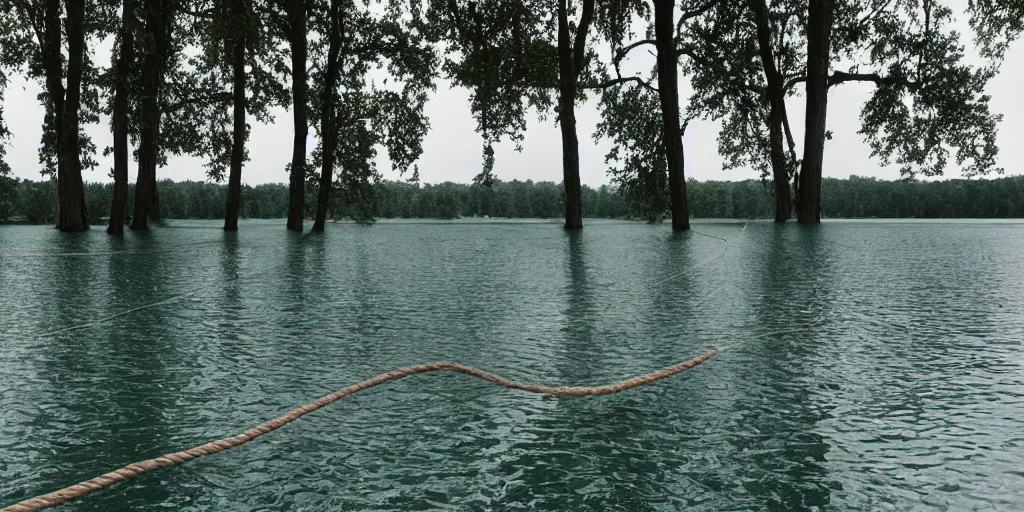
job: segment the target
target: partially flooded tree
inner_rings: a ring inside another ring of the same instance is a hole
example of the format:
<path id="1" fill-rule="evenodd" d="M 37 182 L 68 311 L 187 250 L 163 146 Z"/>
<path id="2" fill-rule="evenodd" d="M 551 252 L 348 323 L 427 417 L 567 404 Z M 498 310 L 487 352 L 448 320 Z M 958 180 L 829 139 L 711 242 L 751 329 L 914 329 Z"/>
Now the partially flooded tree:
<path id="1" fill-rule="evenodd" d="M 241 203 L 241 179 L 244 162 L 248 159 L 246 147 L 249 131 L 247 116 L 251 115 L 261 122 L 271 122 L 270 108 L 275 105 L 287 105 L 290 99 L 279 78 L 286 73 L 284 50 L 267 26 L 271 5 L 261 0 L 209 0 L 196 6 L 196 11 L 190 12 L 194 19 L 193 34 L 200 53 L 189 58 L 185 75 L 189 79 L 173 92 L 179 99 L 174 107 L 177 117 L 174 121 L 174 146 L 183 151 L 208 157 L 207 174 L 213 181 L 229 180 L 224 229 L 228 231 L 236 231 Z"/>
<path id="2" fill-rule="evenodd" d="M 934 1 L 853 3 L 834 0 L 810 0 L 807 21 L 807 76 L 791 79 L 785 87 L 807 81 L 807 111 L 803 161 L 799 179 L 797 209 L 800 223 L 820 223 L 821 181 L 828 93 L 829 88 L 852 81 L 871 82 L 877 87 L 863 109 L 861 133 L 884 166 L 895 162 L 904 176 L 942 174 L 952 157 L 967 177 L 1001 170 L 996 165 L 996 128 L 1001 116 L 991 113 L 984 87 L 997 69 L 993 64 L 974 66 L 969 64 L 958 33 L 951 27 L 954 11 Z M 998 57 L 998 32 L 1013 30 L 1013 23 L 986 28 L 977 17 L 974 29 L 982 34 L 982 51 L 992 57 Z M 830 71 L 832 61 L 858 47 L 869 48 L 867 63 L 857 63 L 848 71 Z"/>
<path id="3" fill-rule="evenodd" d="M 792 196 L 790 184 L 796 172 L 796 154 L 785 102 L 788 93 L 784 86 L 786 80 L 803 74 L 804 60 L 800 57 L 804 44 L 800 33 L 802 4 L 794 1 L 768 3 L 764 0 L 748 0 L 741 4 L 722 3 L 692 24 L 680 44 L 680 53 L 688 58 L 681 61 L 693 91 L 688 109 L 689 116 L 710 118 L 721 121 L 722 129 L 719 134 L 719 153 L 723 156 L 725 168 L 752 168 L 759 171 L 763 180 L 771 179 L 775 205 L 775 222 L 786 222 L 792 215 Z"/>
<path id="4" fill-rule="evenodd" d="M 660 106 L 661 128 L 656 142 L 649 140 L 637 142 L 648 146 L 638 145 L 628 149 L 628 144 L 619 144 L 608 157 L 616 159 L 624 152 L 632 158 L 641 153 L 652 154 L 650 144 L 654 143 L 660 148 L 667 176 L 669 204 L 673 230 L 689 230 L 689 224 L 682 138 L 685 125 L 682 120 L 678 90 L 679 86 L 679 63 L 682 56 L 692 54 L 682 43 L 694 24 L 720 3 L 720 0 L 688 1 L 678 6 L 674 0 L 651 0 L 650 4 L 628 1 L 612 3 L 605 16 L 609 21 L 605 30 L 612 45 L 614 68 L 619 75 L 619 62 L 630 52 L 649 45 L 655 48 L 656 65 L 653 77 L 657 81 L 656 94 Z M 621 119 L 622 115 L 611 110 L 619 108 L 635 111 L 644 105 L 643 93 L 635 87 L 630 95 L 604 102 L 605 115 Z M 630 34 L 628 27 L 632 22 L 634 13 L 645 20 L 652 20 L 647 29 L 647 38 L 623 46 L 624 38 Z M 627 126 L 604 123 L 599 133 L 617 138 L 635 136 L 637 131 Z M 633 165 L 627 165 L 620 168 L 638 178 L 644 173 L 658 169 L 662 163 L 652 160 L 648 170 L 642 170 Z M 632 81 L 641 87 L 652 88 L 648 82 L 633 77 Z M 659 181 L 647 179 L 649 185 Z"/>
<path id="5" fill-rule="evenodd" d="M 445 68 L 448 78 L 471 90 L 471 106 L 478 123 L 478 131 L 484 136 L 484 170 L 474 181 L 486 184 L 493 182 L 493 144 L 505 138 L 514 141 L 519 151 L 525 128 L 527 111 L 533 108 L 543 119 L 554 106 L 561 134 L 563 159 L 563 203 L 566 229 L 582 228 L 582 201 L 579 168 L 579 144 L 575 108 L 587 90 L 604 89 L 639 80 L 632 77 L 610 79 L 595 72 L 595 53 L 589 49 L 590 33 L 595 27 L 606 33 L 620 28 L 619 23 L 626 19 L 612 2 L 555 0 L 557 1 L 493 0 L 477 2 L 440 1 L 432 3 L 434 36 L 450 46 Z M 557 105 L 550 94 L 557 90 Z"/>
<path id="6" fill-rule="evenodd" d="M 129 96 L 136 55 L 135 44 L 138 17 L 136 0 L 123 0 L 122 5 L 122 15 L 113 57 L 112 82 L 113 94 L 111 108 L 111 124 L 113 139 L 113 151 L 114 163 L 113 174 L 114 186 L 107 232 L 113 235 L 123 235 L 128 190 L 129 142 Z"/>
<path id="7" fill-rule="evenodd" d="M 266 11 L 264 15 L 268 17 L 268 28 L 276 32 L 276 35 L 287 43 L 290 56 L 290 83 L 293 123 L 292 159 L 288 167 L 289 175 L 289 204 L 287 214 L 287 229 L 302 232 L 303 226 L 307 172 L 306 164 L 307 154 L 308 118 L 309 103 L 308 94 L 308 64 L 309 46 L 308 21 L 310 0 L 287 0 L 276 4 L 276 9 Z"/>
<path id="8" fill-rule="evenodd" d="M 82 125 L 96 121 L 98 112 L 97 71 L 89 59 L 87 45 L 89 37 L 106 26 L 103 19 L 111 13 L 103 3 L 81 0 L 12 0 L 3 4 L 4 15 L 0 31 L 4 68 L 25 70 L 28 77 L 42 81 L 45 91 L 39 95 L 46 109 L 43 125 L 43 136 L 39 154 L 44 174 L 57 174 L 58 204 L 57 227 L 63 231 L 85 231 L 88 227 L 82 170 L 95 166 L 95 144 L 81 132 Z"/>
<path id="9" fill-rule="evenodd" d="M 159 155 L 162 90 L 165 84 L 166 71 L 175 52 L 173 40 L 175 21 L 175 2 L 171 0 L 141 0 L 143 25 L 138 41 L 139 51 L 141 55 L 138 139 L 139 143 L 137 153 L 138 169 L 132 220 L 130 228 L 134 230 L 147 229 L 149 217 L 159 217 L 159 198 L 157 190 L 156 170 L 159 162 Z"/>
<path id="10" fill-rule="evenodd" d="M 422 152 L 422 140 L 430 127 L 423 110 L 433 84 L 436 56 L 425 36 L 418 9 L 411 9 L 397 0 L 390 2 L 382 12 L 377 12 L 352 0 L 327 0 L 316 5 L 311 11 L 311 24 L 327 45 L 315 49 L 318 72 L 314 75 L 312 118 L 318 126 L 318 145 L 313 154 L 314 163 L 319 163 L 318 194 L 313 231 L 322 232 L 333 200 L 340 201 L 355 220 L 372 219 L 373 185 L 379 178 L 376 162 L 378 147 L 384 147 L 393 167 L 402 173 L 409 169 Z M 387 70 L 387 76 L 375 75 L 374 70 Z M 364 209 L 352 209 L 353 205 L 365 205 Z M 341 194 L 331 195 L 336 185 Z"/>

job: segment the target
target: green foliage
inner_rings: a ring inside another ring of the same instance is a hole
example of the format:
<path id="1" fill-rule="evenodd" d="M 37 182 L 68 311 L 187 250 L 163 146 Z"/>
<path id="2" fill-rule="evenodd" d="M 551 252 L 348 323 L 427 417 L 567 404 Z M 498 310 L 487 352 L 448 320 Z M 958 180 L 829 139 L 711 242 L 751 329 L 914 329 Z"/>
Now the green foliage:
<path id="1" fill-rule="evenodd" d="M 430 91 L 434 90 L 433 80 L 438 58 L 418 19 L 409 17 L 405 7 L 393 2 L 384 13 L 375 12 L 367 6 L 343 0 L 333 0 L 341 3 L 340 29 L 342 35 L 338 58 L 339 75 L 337 87 L 333 92 L 334 187 L 331 198 L 332 210 L 365 221 L 372 221 L 373 185 L 381 177 L 375 163 L 379 147 L 386 151 L 393 168 L 403 174 L 410 169 L 423 151 L 422 142 L 430 127 L 424 109 Z M 324 90 L 327 57 L 323 47 L 315 45 L 310 57 L 315 69 L 310 94 L 312 104 L 310 122 L 318 131 L 322 130 Z M 330 29 L 326 1 L 314 5 L 311 27 L 322 34 Z M 312 152 L 311 176 L 315 177 L 322 165 L 324 134 L 319 133 L 317 146 Z M 375 80 L 375 70 L 387 70 L 387 78 Z"/>
<path id="2" fill-rule="evenodd" d="M 1003 171 L 996 166 L 996 126 L 1002 116 L 989 112 L 989 95 L 984 94 L 985 85 L 995 72 L 992 66 L 975 67 L 968 64 L 957 32 L 952 28 L 953 14 L 950 9 L 927 0 L 921 4 L 896 2 L 899 8 L 881 12 L 870 25 L 870 65 L 887 73 L 862 111 L 862 132 L 872 149 L 872 156 L 879 156 L 884 166 L 895 160 L 903 175 L 911 177 L 919 172 L 930 176 L 941 175 L 947 166 L 951 151 L 955 151 L 954 160 L 966 176 Z"/>
<path id="3" fill-rule="evenodd" d="M 975 34 L 975 41 L 980 49 L 983 56 L 994 61 L 1001 61 L 1009 44 L 1018 37 L 1024 29 L 1024 0 L 969 0 L 968 5 L 969 22 Z"/>
<path id="4" fill-rule="evenodd" d="M 3 108 L 4 92 L 8 82 L 7 76 L 4 72 L 2 67 L 0 67 L 0 179 L 10 174 L 11 168 L 4 158 L 7 150 L 8 139 L 11 137 L 11 133 L 4 121 Z"/>
<path id="5" fill-rule="evenodd" d="M 446 43 L 447 51 L 442 70 L 455 85 L 470 89 L 470 107 L 484 141 L 483 169 L 476 182 L 485 183 L 493 180 L 493 144 L 505 139 L 513 141 L 518 151 L 523 140 L 528 109 L 535 108 L 542 116 L 554 106 L 552 91 L 558 84 L 558 59 L 553 20 L 554 4 L 548 0 L 429 0 L 426 15 L 430 41 Z"/>
<path id="6" fill-rule="evenodd" d="M 723 159 L 723 169 L 749 168 L 758 172 L 763 180 L 771 176 L 769 128 L 769 115 L 771 104 L 765 72 L 759 57 L 758 36 L 750 1 L 722 2 L 702 16 L 694 19 L 679 36 L 680 62 L 682 72 L 687 75 L 692 89 L 687 112 L 687 117 L 717 120 L 723 123 L 718 138 L 718 150 Z M 777 70 L 783 80 L 803 75 L 806 62 L 803 33 L 806 2 L 788 1 L 767 3 L 771 49 Z M 790 168 L 795 167 L 795 162 L 789 161 Z M 793 94 L 792 88 L 784 93 Z"/>
<path id="7" fill-rule="evenodd" d="M 18 207 L 18 200 L 17 196 L 19 189 L 19 184 L 20 180 L 8 177 L 0 174 L 0 220 L 5 220 L 12 216 Z"/>
<path id="8" fill-rule="evenodd" d="M 38 151 L 42 175 L 55 177 L 57 168 L 57 141 L 52 110 L 53 106 L 45 89 L 46 78 L 42 37 L 46 36 L 44 17 L 45 0 L 8 0 L 0 3 L 0 101 L 7 81 L 7 73 L 14 72 L 21 74 L 44 85 L 44 91 L 37 96 L 45 109 L 40 147 Z M 86 49 L 82 65 L 81 102 L 79 110 L 79 142 L 81 166 L 84 171 L 98 166 L 95 156 L 97 147 L 85 130 L 88 125 L 98 122 L 101 111 L 101 99 L 103 86 L 102 71 L 91 58 L 91 49 L 100 43 L 116 24 L 116 4 L 110 0 L 86 0 L 84 25 Z M 0 111 L 0 175 L 6 167 L 2 157 L 5 150 L 2 146 L 7 134 Z M 67 58 L 61 54 L 60 70 L 65 70 Z M 60 44 L 63 49 L 66 38 L 62 30 Z M 61 3 L 61 18 L 65 14 Z"/>
<path id="9" fill-rule="evenodd" d="M 286 48 L 275 35 L 280 35 L 272 24 L 276 18 L 269 15 L 278 4 L 269 0 L 196 0 L 182 17 L 176 33 L 165 78 L 166 86 L 162 91 L 161 105 L 164 115 L 161 120 L 160 144 L 162 153 L 189 154 L 206 158 L 207 175 L 216 182 L 225 178 L 230 164 L 233 125 L 232 110 L 232 47 L 238 37 L 245 37 L 246 113 L 262 123 L 273 122 L 272 107 L 291 105 L 284 78 L 288 72 Z M 248 160 L 248 152 L 244 151 L 243 161 Z"/>
<path id="10" fill-rule="evenodd" d="M 600 106 L 602 117 L 594 134 L 595 139 L 610 138 L 613 144 L 605 159 L 612 182 L 630 202 L 632 215 L 653 222 L 659 222 L 665 218 L 669 203 L 669 194 L 660 100 L 657 93 L 635 84 L 628 84 L 619 88 L 607 90 L 601 97 Z"/>

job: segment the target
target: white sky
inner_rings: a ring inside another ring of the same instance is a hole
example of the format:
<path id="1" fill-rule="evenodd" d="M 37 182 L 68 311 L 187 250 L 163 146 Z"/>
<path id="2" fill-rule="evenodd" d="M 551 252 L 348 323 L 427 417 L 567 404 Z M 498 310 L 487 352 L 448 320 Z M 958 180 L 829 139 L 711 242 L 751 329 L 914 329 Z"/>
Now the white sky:
<path id="1" fill-rule="evenodd" d="M 425 108 L 432 127 L 424 142 L 424 152 L 418 163 L 422 182 L 433 183 L 445 181 L 468 182 L 481 170 L 481 142 L 469 109 L 468 90 L 451 88 L 449 82 L 438 79 L 436 91 Z M 835 135 L 826 145 L 824 175 L 843 178 L 853 174 L 889 179 L 899 178 L 897 167 L 881 168 L 857 132 L 860 126 L 859 111 L 872 92 L 872 84 L 848 83 L 830 89 L 827 127 Z M 988 84 L 992 110 L 1005 116 L 999 128 L 999 163 L 1009 175 L 1022 174 L 1020 165 L 1024 158 L 1024 102 L 1018 85 L 1024 80 L 1024 41 L 1017 41 L 1007 53 L 999 75 Z M 4 113 L 12 133 L 6 158 L 16 177 L 40 179 L 37 155 L 44 109 L 36 99 L 41 85 L 13 75 L 4 96 Z M 531 117 L 521 153 L 508 143 L 496 147 L 496 175 L 503 180 L 561 181 L 561 137 L 552 115 L 545 123 Z M 289 110 L 276 109 L 273 124 L 253 124 L 248 147 L 251 160 L 244 165 L 243 183 L 287 182 L 284 165 L 291 160 L 292 127 Z M 758 177 L 758 173 L 749 169 L 723 171 L 717 149 L 718 123 L 693 121 L 684 136 L 686 176 L 702 180 L 739 180 Z M 595 144 L 592 134 L 599 120 L 596 96 L 577 106 L 582 182 L 595 187 L 608 182 L 604 157 L 611 145 L 606 139 Z M 206 180 L 203 160 L 187 157 L 170 158 L 167 167 L 158 170 L 158 179 Z M 802 147 L 804 100 L 801 93 L 787 102 L 798 151 Z M 108 118 L 87 128 L 99 149 L 112 144 Z M 84 174 L 85 181 L 107 181 L 113 160 L 98 155 L 100 166 Z M 385 178 L 398 179 L 383 156 L 378 163 Z M 690 89 L 681 76 L 681 101 L 685 102 Z M 104 49 L 95 61 L 109 63 L 109 49 Z M 960 177 L 957 169 L 948 169 L 946 177 Z M 310 129 L 309 149 L 314 148 L 314 129 Z M 132 163 L 129 178 L 134 183 L 136 167 Z"/>

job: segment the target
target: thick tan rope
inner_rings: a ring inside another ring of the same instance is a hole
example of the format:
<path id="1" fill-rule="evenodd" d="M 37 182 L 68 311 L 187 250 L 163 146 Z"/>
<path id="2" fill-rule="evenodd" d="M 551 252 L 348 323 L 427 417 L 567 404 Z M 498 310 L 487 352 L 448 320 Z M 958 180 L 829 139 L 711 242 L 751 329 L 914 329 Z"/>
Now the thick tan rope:
<path id="1" fill-rule="evenodd" d="M 244 444 L 262 435 L 273 431 L 305 415 L 345 397 L 376 386 L 411 375 L 439 371 L 453 371 L 473 376 L 504 387 L 529 392 L 560 396 L 590 396 L 612 394 L 648 384 L 691 369 L 719 353 L 721 349 L 715 349 L 694 358 L 663 369 L 608 385 L 588 387 L 557 387 L 517 382 L 457 362 L 437 362 L 403 367 L 358 383 L 296 408 L 281 416 L 245 431 L 235 436 L 218 440 L 193 448 L 130 464 L 119 469 L 48 494 L 38 496 L 3 508 L 0 512 L 28 512 L 46 509 L 131 479 L 141 474 L 180 464 L 202 456 L 215 454 Z"/>

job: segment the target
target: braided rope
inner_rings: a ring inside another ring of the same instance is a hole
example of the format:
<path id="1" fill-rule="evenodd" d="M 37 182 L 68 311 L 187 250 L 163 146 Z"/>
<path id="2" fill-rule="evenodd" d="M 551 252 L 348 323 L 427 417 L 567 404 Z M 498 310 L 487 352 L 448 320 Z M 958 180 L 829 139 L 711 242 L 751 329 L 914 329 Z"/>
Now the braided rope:
<path id="1" fill-rule="evenodd" d="M 86 481 L 5 507 L 0 512 L 30 512 L 46 509 L 131 479 L 144 473 L 181 464 L 196 458 L 221 452 L 244 444 L 262 435 L 273 431 L 307 414 L 352 394 L 395 380 L 415 374 L 439 371 L 453 371 L 473 376 L 503 387 L 536 393 L 560 396 L 591 396 L 612 394 L 648 384 L 691 369 L 719 353 L 721 349 L 715 349 L 691 359 L 650 373 L 611 384 L 587 387 L 555 387 L 514 381 L 456 362 L 436 362 L 399 368 L 363 381 L 298 407 L 279 417 L 249 429 L 237 435 L 215 441 L 193 448 L 134 463 Z"/>

